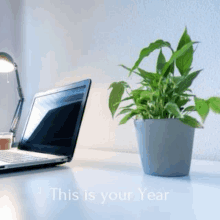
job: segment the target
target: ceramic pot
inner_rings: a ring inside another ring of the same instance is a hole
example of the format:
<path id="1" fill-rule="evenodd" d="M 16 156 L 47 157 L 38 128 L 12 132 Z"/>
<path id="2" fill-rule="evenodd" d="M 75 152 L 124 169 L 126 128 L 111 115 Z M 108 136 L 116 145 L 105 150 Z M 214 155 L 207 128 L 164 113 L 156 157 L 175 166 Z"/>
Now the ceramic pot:
<path id="1" fill-rule="evenodd" d="M 137 142 L 138 140 L 139 151 L 142 163 L 143 169 L 146 174 L 160 176 L 168 176 L 172 177 L 189 175 L 192 154 L 194 135 L 195 129 L 183 123 L 178 119 L 149 119 L 143 120 L 134 120 L 136 130 Z"/>

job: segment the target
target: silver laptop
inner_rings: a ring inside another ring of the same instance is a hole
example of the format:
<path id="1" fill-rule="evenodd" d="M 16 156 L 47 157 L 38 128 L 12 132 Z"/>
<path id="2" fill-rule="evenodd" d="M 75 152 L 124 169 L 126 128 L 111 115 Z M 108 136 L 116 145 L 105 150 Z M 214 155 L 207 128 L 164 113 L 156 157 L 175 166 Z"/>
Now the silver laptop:
<path id="1" fill-rule="evenodd" d="M 84 112 L 91 84 L 91 79 L 87 79 L 82 81 L 71 84 L 45 92 L 35 94 L 31 107 L 22 135 L 17 147 L 9 150 L 0 150 L 0 171 L 9 170 L 21 169 L 29 167 L 38 167 L 61 164 L 72 160 Z"/>

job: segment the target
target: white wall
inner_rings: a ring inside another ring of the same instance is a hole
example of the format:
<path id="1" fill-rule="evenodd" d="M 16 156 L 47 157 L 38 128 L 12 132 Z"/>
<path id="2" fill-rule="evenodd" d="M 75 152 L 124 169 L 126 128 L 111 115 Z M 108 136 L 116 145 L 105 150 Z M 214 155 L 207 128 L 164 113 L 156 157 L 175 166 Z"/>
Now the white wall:
<path id="1" fill-rule="evenodd" d="M 9 131 L 13 115 L 17 105 L 18 97 L 16 87 L 16 79 L 15 72 L 10 72 L 8 76 L 9 83 L 7 83 L 7 73 L 0 73 L 0 132 L 7 132 Z M 15 15 L 13 11 L 16 8 L 17 4 L 13 5 L 13 1 L 1 0 L 0 13 L 0 52 L 5 52 L 11 55 L 15 61 L 16 50 L 15 23 Z"/>
<path id="2" fill-rule="evenodd" d="M 197 96 L 203 98 L 220 95 L 220 79 L 218 66 L 220 54 L 218 49 L 220 45 L 220 33 L 219 28 L 220 12 L 218 0 L 190 0 L 180 1 L 168 0 L 140 1 L 124 0 L 120 1 L 116 0 L 109 1 L 99 0 L 66 1 L 56 0 L 51 1 L 47 0 L 24 0 L 22 9 L 20 40 L 22 46 L 19 59 L 22 72 L 22 82 L 26 98 L 25 107 L 19 129 L 18 138 L 20 136 L 33 95 L 38 92 L 86 78 L 91 78 L 93 82 L 79 138 L 77 148 L 98 148 L 110 150 L 137 152 L 137 145 L 134 127 L 132 120 L 124 125 L 118 126 L 120 118 L 112 119 L 108 107 L 109 85 L 114 81 L 125 80 L 135 87 L 139 79 L 134 76 L 128 79 L 126 71 L 117 66 L 122 63 L 130 67 L 134 64 L 142 48 L 159 38 L 169 41 L 175 49 L 186 25 L 192 39 L 201 42 L 195 54 L 193 66 L 195 70 L 204 68 L 204 70 L 194 83 L 192 89 Z M 220 124 L 220 116 L 210 113 L 205 124 L 205 129 L 196 129 L 193 157 L 203 159 L 220 160 L 219 136 Z M 151 71 L 154 70 L 157 53 L 155 53 L 141 66 Z"/>

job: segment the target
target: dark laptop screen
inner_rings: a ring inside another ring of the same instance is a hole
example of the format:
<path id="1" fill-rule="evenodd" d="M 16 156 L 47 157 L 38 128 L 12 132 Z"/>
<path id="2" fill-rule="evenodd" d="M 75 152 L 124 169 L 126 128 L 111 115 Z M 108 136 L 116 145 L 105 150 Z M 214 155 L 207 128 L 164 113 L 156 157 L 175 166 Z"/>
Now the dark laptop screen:
<path id="1" fill-rule="evenodd" d="M 77 138 L 77 133 L 76 129 L 80 129 L 77 123 L 79 124 L 80 114 L 84 113 L 80 112 L 82 103 L 85 99 L 86 85 L 54 93 L 36 97 L 34 100 L 28 122 L 25 129 L 21 143 L 21 148 L 28 150 L 33 150 L 35 151 L 52 153 L 56 154 L 69 155 L 73 149 L 70 149 L 73 143 L 73 137 L 75 133 L 75 138 Z"/>

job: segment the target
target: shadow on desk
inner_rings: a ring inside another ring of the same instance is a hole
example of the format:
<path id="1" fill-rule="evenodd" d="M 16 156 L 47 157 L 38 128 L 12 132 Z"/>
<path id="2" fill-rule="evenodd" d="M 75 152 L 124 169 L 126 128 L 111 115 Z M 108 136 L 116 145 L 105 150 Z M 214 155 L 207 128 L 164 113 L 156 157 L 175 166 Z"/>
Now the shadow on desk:
<path id="1" fill-rule="evenodd" d="M 23 176 L 33 174 L 38 174 L 48 172 L 64 171 L 72 169 L 66 166 L 47 165 L 44 165 L 46 166 L 33 167 L 26 168 L 22 168 L 10 170 L 4 170 L 0 171 L 0 178 L 3 178 L 15 176 Z"/>

